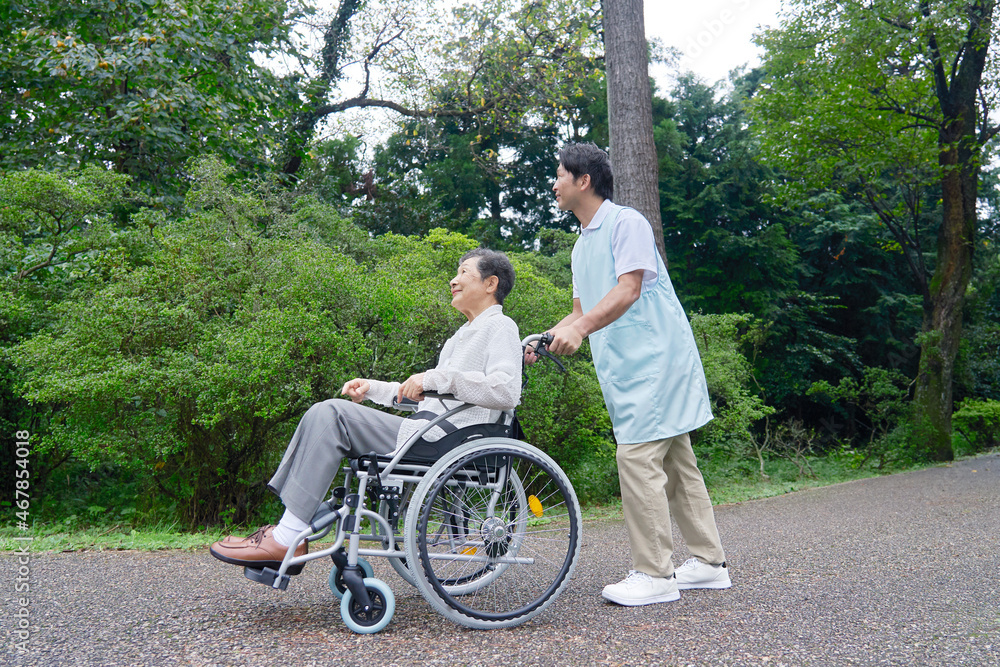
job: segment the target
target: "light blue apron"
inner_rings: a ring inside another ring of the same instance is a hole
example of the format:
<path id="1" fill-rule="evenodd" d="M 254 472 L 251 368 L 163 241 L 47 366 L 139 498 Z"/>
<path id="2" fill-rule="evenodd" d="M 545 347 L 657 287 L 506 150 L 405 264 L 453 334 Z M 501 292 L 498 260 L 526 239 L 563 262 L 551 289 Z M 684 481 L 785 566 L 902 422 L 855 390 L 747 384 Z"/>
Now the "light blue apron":
<path id="1" fill-rule="evenodd" d="M 654 288 L 648 290 L 617 320 L 589 336 L 594 363 L 618 444 L 632 444 L 668 438 L 689 432 L 705 424 L 713 418 L 703 369 L 689 322 L 676 296 L 662 259 L 656 252 L 658 267 L 658 280 Z M 589 312 L 617 283 L 611 244 L 614 224 L 623 207 L 612 205 L 599 228 L 577 239 L 572 254 L 572 267 L 583 312 Z"/>

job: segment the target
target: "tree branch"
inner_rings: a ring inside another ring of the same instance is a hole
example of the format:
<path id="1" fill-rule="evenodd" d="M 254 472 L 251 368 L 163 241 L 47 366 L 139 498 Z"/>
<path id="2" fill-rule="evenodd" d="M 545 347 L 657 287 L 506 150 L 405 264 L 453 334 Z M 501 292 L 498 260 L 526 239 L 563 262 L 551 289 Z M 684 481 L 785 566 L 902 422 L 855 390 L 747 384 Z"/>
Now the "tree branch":
<path id="1" fill-rule="evenodd" d="M 362 98 L 366 98 L 370 87 L 370 68 L 371 62 L 375 59 L 382 48 L 402 37 L 405 31 L 401 29 L 393 36 L 383 41 L 377 42 L 372 48 L 365 58 L 363 65 L 365 74 L 365 80 L 363 89 L 361 93 L 358 97 Z"/>
<path id="2" fill-rule="evenodd" d="M 880 16 L 879 19 L 885 23 L 904 30 L 908 31 L 912 31 L 913 27 L 912 25 L 901 20 L 902 19 L 888 17 L 884 16 Z"/>
<path id="3" fill-rule="evenodd" d="M 51 265 L 59 247 L 59 239 L 55 239 L 53 242 L 52 249 L 48 257 L 40 263 L 26 269 L 21 270 L 17 275 L 17 280 L 19 281 L 36 271 Z"/>
<path id="4" fill-rule="evenodd" d="M 937 41 L 936 35 L 932 32 L 927 40 L 933 66 L 933 71 L 938 99 L 946 118 L 953 117 L 953 113 L 947 76 L 943 66 L 943 59 Z M 929 0 L 921 0 L 920 9 L 923 16 L 929 19 L 931 15 Z"/>
<path id="5" fill-rule="evenodd" d="M 926 267 L 924 265 L 919 244 L 909 234 L 902 225 L 898 224 L 894 217 L 879 205 L 879 198 L 874 194 L 873 189 L 864 177 L 860 176 L 859 178 L 865 198 L 870 208 L 886 226 L 904 250 L 904 258 L 921 287 L 923 298 L 929 298 Z"/>
<path id="6" fill-rule="evenodd" d="M 981 127 L 979 139 L 979 145 L 984 146 L 994 138 L 1000 131 L 1000 125 L 989 127 L 989 120 L 990 104 L 982 87 L 980 87 L 978 93 L 980 101 Z"/>
<path id="7" fill-rule="evenodd" d="M 986 144 L 999 134 L 1000 134 L 1000 124 L 991 128 L 984 128 L 981 134 L 981 144 Z"/>
<path id="8" fill-rule="evenodd" d="M 898 105 L 881 106 L 872 107 L 872 110 L 879 111 L 889 111 L 913 118 L 922 121 L 927 125 L 919 124 L 915 124 L 909 127 L 915 127 L 922 126 L 936 128 L 940 128 L 940 119 L 925 115 L 918 112 L 910 111 Z"/>
<path id="9" fill-rule="evenodd" d="M 408 117 L 419 118 L 458 117 L 475 115 L 491 110 L 497 106 L 497 100 L 491 100 L 480 106 L 465 108 L 443 109 L 412 109 L 392 101 L 387 100 L 366 98 L 360 96 L 336 103 L 322 106 L 316 110 L 315 114 L 319 117 L 341 112 L 347 109 L 374 107 L 390 109 Z"/>

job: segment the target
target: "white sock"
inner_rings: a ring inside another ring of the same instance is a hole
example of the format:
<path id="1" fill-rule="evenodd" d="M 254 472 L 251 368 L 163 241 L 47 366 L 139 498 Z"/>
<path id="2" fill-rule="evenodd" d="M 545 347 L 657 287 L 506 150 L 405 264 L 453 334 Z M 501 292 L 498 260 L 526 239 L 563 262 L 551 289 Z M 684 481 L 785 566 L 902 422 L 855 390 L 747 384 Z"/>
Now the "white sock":
<path id="1" fill-rule="evenodd" d="M 308 527 L 308 524 L 300 519 L 289 510 L 286 509 L 279 523 L 274 529 L 272 534 L 275 540 L 283 546 L 290 546 L 293 542 L 296 536 Z"/>

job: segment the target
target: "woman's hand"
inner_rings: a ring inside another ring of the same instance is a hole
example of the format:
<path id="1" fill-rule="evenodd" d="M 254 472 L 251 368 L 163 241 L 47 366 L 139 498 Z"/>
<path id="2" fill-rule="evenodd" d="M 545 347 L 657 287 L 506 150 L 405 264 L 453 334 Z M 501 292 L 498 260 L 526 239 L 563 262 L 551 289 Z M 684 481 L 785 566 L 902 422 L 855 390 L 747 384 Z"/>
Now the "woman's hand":
<path id="1" fill-rule="evenodd" d="M 364 400 L 366 395 L 370 388 L 370 384 L 366 379 L 356 378 L 346 382 L 341 391 L 342 394 L 348 396 L 354 403 L 360 403 Z"/>
<path id="2" fill-rule="evenodd" d="M 533 345 L 530 344 L 525 346 L 523 353 L 523 363 L 526 365 L 532 365 L 537 361 L 539 357 Z"/>
<path id="3" fill-rule="evenodd" d="M 397 398 L 397 402 L 401 402 L 404 397 L 418 402 L 423 400 L 423 383 L 424 373 L 418 373 L 411 376 L 404 382 L 400 385 Z"/>

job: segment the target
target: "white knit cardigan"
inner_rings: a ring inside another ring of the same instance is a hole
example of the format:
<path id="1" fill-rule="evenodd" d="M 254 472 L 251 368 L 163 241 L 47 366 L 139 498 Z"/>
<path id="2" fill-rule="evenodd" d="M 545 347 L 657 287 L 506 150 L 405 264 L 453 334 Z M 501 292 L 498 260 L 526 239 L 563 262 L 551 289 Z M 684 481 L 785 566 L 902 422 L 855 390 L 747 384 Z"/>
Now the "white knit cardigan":
<path id="1" fill-rule="evenodd" d="M 459 412 L 448 419 L 457 428 L 474 424 L 499 422 L 502 413 L 508 413 L 504 420 L 509 422 L 509 414 L 520 402 L 522 357 L 518 327 L 514 321 L 503 314 L 501 305 L 495 305 L 486 309 L 472 321 L 462 325 L 444 345 L 437 366 L 425 372 L 422 387 L 427 391 L 454 395 L 460 401 L 445 401 L 427 398 L 420 402 L 417 410 L 441 414 L 463 402 L 479 406 Z M 370 388 L 366 395 L 367 400 L 391 408 L 393 398 L 397 396 L 400 383 L 369 380 Z M 397 447 L 427 423 L 427 419 L 411 418 L 404 422 L 397 437 Z M 435 427 L 423 436 L 425 440 L 437 440 L 445 434 L 442 429 Z"/>

